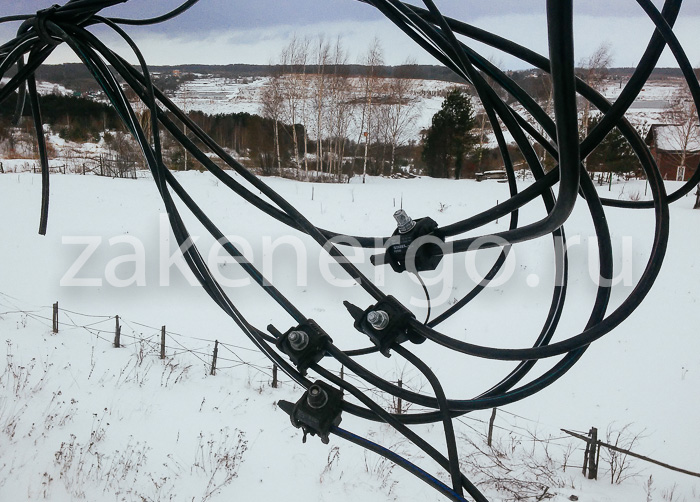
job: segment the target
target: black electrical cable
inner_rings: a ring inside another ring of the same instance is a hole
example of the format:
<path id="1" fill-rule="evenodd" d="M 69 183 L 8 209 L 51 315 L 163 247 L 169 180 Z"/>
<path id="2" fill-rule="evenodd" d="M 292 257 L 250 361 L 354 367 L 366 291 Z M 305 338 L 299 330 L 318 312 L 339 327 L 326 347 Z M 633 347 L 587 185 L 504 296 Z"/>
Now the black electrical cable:
<path id="1" fill-rule="evenodd" d="M 226 297 L 222 295 L 220 289 L 209 273 L 201 257 L 196 251 L 187 246 L 184 255 L 187 262 L 205 289 L 212 297 L 239 325 L 259 347 L 285 371 L 296 380 L 307 385 L 307 381 L 294 369 L 261 342 L 264 337 L 244 320 Z M 90 62 L 86 61 L 88 65 L 98 72 L 98 76 L 110 98 L 126 122 L 128 128 L 136 135 L 143 148 L 146 143 L 137 121 L 120 88 L 116 82 L 108 82 L 114 79 L 98 58 L 93 58 Z M 181 247 L 188 241 L 189 237 L 165 188 L 163 183 L 162 170 L 157 168 L 162 164 L 157 164 L 150 153 L 150 148 L 143 153 L 152 169 L 170 216 L 173 229 Z M 91 51 L 85 47 L 81 49 L 76 46 L 78 53 L 84 55 Z M 59 29 L 62 35 L 66 34 Z M 115 90 L 116 96 L 112 95 Z"/>
<path id="2" fill-rule="evenodd" d="M 312 368 L 323 377 L 341 388 L 346 390 L 373 412 L 380 419 L 394 428 L 422 450 L 445 469 L 449 471 L 449 461 L 441 453 L 425 440 L 397 419 L 397 417 L 387 412 L 381 407 L 355 387 L 324 368 L 315 364 Z M 473 497 L 476 502 L 489 502 L 473 483 L 463 474 L 461 474 L 461 483 L 464 489 Z M 348 407 L 349 403 L 344 403 L 344 407 Z"/>
<path id="3" fill-rule="evenodd" d="M 113 17 L 109 18 L 111 22 L 118 24 L 129 25 L 136 25 L 140 26 L 156 24 L 164 22 L 177 16 L 184 12 L 200 1 L 198 0 L 189 0 L 187 1 L 171 11 L 162 15 L 156 17 L 144 19 L 133 19 L 115 18 Z"/>
<path id="4" fill-rule="evenodd" d="M 32 114 L 33 121 L 39 149 L 42 181 L 42 200 L 40 222 L 38 234 L 45 235 L 48 221 L 50 188 L 49 185 L 49 165 L 40 107 L 35 78 L 32 74 L 27 80 L 28 91 Z"/>
<path id="5" fill-rule="evenodd" d="M 424 291 L 427 310 L 426 317 L 423 324 L 428 324 L 430 318 L 431 310 L 431 302 L 430 295 L 429 291 L 419 273 L 412 273 L 416 278 Z"/>
<path id="6" fill-rule="evenodd" d="M 451 18 L 446 18 L 451 27 L 455 32 L 496 48 L 516 57 L 546 72 L 550 71 L 549 62 L 546 58 L 529 49 L 497 35 Z M 649 77 L 664 46 L 664 40 L 654 33 L 647 49 L 632 77 L 621 94 L 613 105 L 618 120 L 628 108 Z M 582 96 L 592 102 L 596 107 L 605 112 L 610 108 L 610 104 L 595 91 L 582 81 L 577 80 L 577 90 Z M 667 23 L 672 26 L 679 12 L 683 0 L 666 0 L 662 14 Z M 605 205 L 616 207 L 635 208 L 653 208 L 651 201 L 620 201 L 613 199 L 602 199 Z M 674 202 L 684 196 L 691 191 L 700 179 L 695 179 L 696 173 L 683 187 L 668 195 L 668 202 Z M 611 118 L 602 122 L 590 133 L 600 134 L 596 138 L 599 142 L 612 128 L 616 119 Z M 697 79 L 687 72 L 684 64 L 680 64 L 687 82 L 693 87 L 697 86 Z M 412 5 L 406 4 L 408 8 L 412 10 L 422 17 L 431 17 L 428 11 Z"/>
<path id="7" fill-rule="evenodd" d="M 561 352 L 559 353 L 562 353 L 564 351 L 566 351 L 564 350 Z M 516 358 L 515 356 L 514 359 Z"/>
<path id="8" fill-rule="evenodd" d="M 438 404 L 442 420 L 448 454 L 449 466 L 449 470 L 453 484 L 453 488 L 458 495 L 463 496 L 461 481 L 461 473 L 454 429 L 446 396 L 439 380 L 427 364 L 404 347 L 400 345 L 396 345 L 394 351 L 408 361 L 422 373 L 428 381 L 432 388 Z"/>
<path id="9" fill-rule="evenodd" d="M 386 239 L 364 237 L 348 236 L 343 236 L 348 238 L 348 242 L 355 242 L 364 247 L 376 247 L 380 243 L 385 244 Z M 331 232 L 320 230 L 324 235 L 329 238 L 340 235 Z M 234 162 L 228 162 L 231 166 L 235 168 Z M 197 128 L 191 123 L 189 123 L 189 126 L 194 126 L 190 128 Z M 279 218 L 279 215 L 273 215 L 274 216 Z M 189 119 L 183 118 L 184 121 Z M 211 143 L 211 139 L 209 138 L 209 139 Z"/>
<path id="10" fill-rule="evenodd" d="M 374 354 L 378 347 L 341 351 L 330 342 L 324 355 L 334 358 L 361 379 L 385 393 L 434 410 L 392 416 L 356 388 L 319 365 L 311 366 L 320 376 L 351 393 L 363 406 L 344 401 L 343 410 L 369 420 L 385 421 L 441 465 L 452 476 L 452 490 L 402 458 L 369 441 L 336 428 L 330 431 L 391 459 L 453 500 L 462 500 L 462 486 L 478 502 L 487 500 L 460 471 L 452 418 L 468 412 L 508 404 L 538 392 L 561 378 L 582 356 L 589 344 L 618 325 L 637 308 L 657 277 L 669 239 L 669 203 L 690 192 L 700 178 L 700 169 L 678 190 L 667 196 L 659 169 L 638 132 L 625 119 L 626 112 L 647 81 L 666 45 L 675 56 L 696 105 L 700 102 L 700 86 L 685 53 L 673 31 L 682 0 L 667 0 L 661 12 L 648 0 L 637 1 L 656 28 L 634 73 L 614 104 L 574 75 L 572 1 L 547 1 L 549 59 L 504 38 L 443 15 L 432 0 L 424 0 L 427 10 L 395 0 L 367 0 L 418 44 L 474 87 L 490 122 L 508 178 L 510 198 L 492 208 L 439 229 L 445 237 L 455 237 L 510 214 L 509 229 L 503 232 L 448 241 L 452 252 L 475 251 L 472 247 L 485 239 L 502 239 L 503 249 L 484 279 L 444 312 L 430 322 L 430 292 L 418 273 L 429 307 L 425 322 L 409 321 L 409 330 L 455 351 L 482 358 L 517 361 L 515 368 L 497 383 L 472 399 L 448 399 L 436 374 L 418 357 L 398 343 L 390 347 L 424 374 L 435 396 L 414 392 L 382 379 L 354 360 L 357 356 Z M 264 213 L 298 231 L 308 234 L 327 252 L 376 300 L 386 300 L 385 294 L 348 261 L 334 244 L 379 248 L 386 247 L 388 238 L 357 237 L 318 228 L 283 198 L 230 156 L 153 84 L 146 62 L 133 39 L 118 25 L 147 25 L 165 21 L 192 7 L 197 0 L 189 0 L 168 13 L 149 19 L 100 18 L 99 11 L 126 0 L 71 0 L 63 6 L 55 6 L 32 15 L 0 17 L 0 22 L 22 21 L 16 37 L 0 47 L 0 77 L 17 64 L 17 72 L 0 91 L 0 102 L 15 95 L 17 120 L 29 100 L 42 165 L 42 203 L 40 232 L 46 232 L 49 198 L 49 164 L 34 73 L 58 44 L 66 42 L 92 73 L 139 146 L 165 206 L 174 235 L 187 263 L 207 294 L 229 315 L 255 346 L 305 389 L 312 383 L 270 344 L 277 341 L 249 323 L 217 282 L 192 240 L 176 207 L 171 191 L 238 263 L 298 324 L 307 320 L 300 310 L 258 272 L 228 240 L 165 166 L 160 143 L 161 126 L 170 133 L 225 186 Z M 480 346 L 452 339 L 432 329 L 479 296 L 502 269 L 513 245 L 549 234 L 553 235 L 555 278 L 548 315 L 531 348 L 509 349 Z M 564 308 L 568 279 L 568 258 L 563 226 L 580 195 L 586 202 L 597 236 L 600 281 L 589 319 L 581 333 L 552 344 Z M 635 287 L 614 311 L 607 313 L 611 290 L 613 252 L 604 206 L 624 208 L 655 208 L 654 242 L 645 269 Z M 622 201 L 600 198 L 582 162 L 616 126 L 640 160 L 650 186 L 653 201 Z M 461 34 L 509 53 L 551 75 L 554 97 L 554 119 L 530 96 L 507 75 L 457 38 Z M 95 24 L 107 25 L 126 42 L 139 61 L 138 68 L 130 65 L 86 29 Z M 579 143 L 576 116 L 576 93 L 603 113 L 601 122 Z M 502 129 L 509 130 L 536 181 L 518 192 L 511 156 Z M 448 451 L 447 458 L 406 425 L 442 422 Z M 187 126 L 193 136 L 262 194 L 261 198 L 214 163 L 195 142 L 182 133 L 168 113 Z M 117 75 L 136 93 L 150 112 L 150 128 L 146 134 L 124 93 Z M 541 198 L 548 216 L 537 222 L 518 227 L 518 209 Z M 542 357 L 563 356 L 550 370 L 516 388 Z M 546 174 L 532 144 L 537 144 L 559 164 Z M 520 113 L 494 90 L 497 85 L 528 114 Z M 557 197 L 552 191 L 558 182 Z"/>
<path id="11" fill-rule="evenodd" d="M 416 476 L 431 486 L 450 499 L 459 502 L 466 501 L 463 497 L 436 478 L 407 460 L 407 459 L 390 450 L 367 439 L 354 434 L 338 427 L 332 427 L 331 432 L 336 435 L 368 450 L 376 453 L 400 466 Z"/>
<path id="12" fill-rule="evenodd" d="M 342 236 L 347 237 L 347 241 L 352 243 L 355 242 L 364 247 L 375 247 L 380 243 L 384 244 L 387 239 L 350 236 Z M 324 235 L 329 238 L 338 236 L 340 234 L 335 234 L 331 232 L 320 230 Z M 190 122 L 187 126 L 197 131 L 198 127 Z M 219 174 L 218 177 L 225 181 L 228 176 Z M 228 164 L 235 168 L 235 161 L 231 162 L 226 161 Z M 279 214 L 268 213 L 279 219 Z M 180 117 L 180 118 L 185 121 L 189 120 L 185 117 Z M 202 139 L 203 132 L 198 136 Z M 214 142 L 208 137 L 210 143 Z M 293 226 L 298 227 L 298 224 Z M 500 148 L 504 151 L 503 147 Z M 494 122 L 493 118 L 491 122 Z M 216 152 L 220 154 L 222 152 Z"/>

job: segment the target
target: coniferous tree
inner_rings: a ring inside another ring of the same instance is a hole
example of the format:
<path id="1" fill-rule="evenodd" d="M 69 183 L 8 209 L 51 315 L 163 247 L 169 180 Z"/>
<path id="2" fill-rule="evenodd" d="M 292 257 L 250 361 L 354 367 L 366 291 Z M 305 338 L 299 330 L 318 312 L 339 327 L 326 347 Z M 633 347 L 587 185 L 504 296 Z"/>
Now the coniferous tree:
<path id="1" fill-rule="evenodd" d="M 618 128 L 613 128 L 604 139 L 591 153 L 586 160 L 589 171 L 604 171 L 620 173 L 632 171 L 641 166 L 640 165 L 632 148 L 629 143 L 624 137 Z M 593 130 L 602 118 L 602 115 L 598 115 L 589 119 L 589 130 Z"/>
<path id="2" fill-rule="evenodd" d="M 478 140 L 472 132 L 475 125 L 473 106 L 470 97 L 460 89 L 456 88 L 449 92 L 440 109 L 433 117 L 431 126 L 427 131 L 424 137 L 424 146 L 422 157 L 426 164 L 429 176 L 448 178 L 453 167 L 455 179 L 459 179 L 466 159 L 473 150 Z"/>

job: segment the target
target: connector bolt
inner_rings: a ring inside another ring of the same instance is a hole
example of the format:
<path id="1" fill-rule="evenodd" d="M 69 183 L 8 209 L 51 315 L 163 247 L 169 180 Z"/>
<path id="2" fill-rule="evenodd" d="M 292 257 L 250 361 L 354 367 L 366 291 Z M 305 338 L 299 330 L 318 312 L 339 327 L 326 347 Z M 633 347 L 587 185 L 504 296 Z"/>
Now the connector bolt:
<path id="1" fill-rule="evenodd" d="M 319 385 L 313 385 L 309 388 L 307 398 L 307 404 L 314 409 L 318 409 L 323 407 L 328 401 L 328 395 Z"/>
<path id="2" fill-rule="evenodd" d="M 376 330 L 381 330 L 385 329 L 388 325 L 390 320 L 389 316 L 386 311 L 380 310 L 375 310 L 377 311 L 372 311 L 367 314 L 367 322 Z"/>
<path id="3" fill-rule="evenodd" d="M 416 223 L 402 208 L 394 213 L 394 217 L 397 223 L 399 233 L 404 234 L 408 232 L 414 228 Z"/>
<path id="4" fill-rule="evenodd" d="M 296 351 L 300 351 L 306 348 L 309 342 L 309 338 L 307 334 L 303 331 L 292 331 L 288 336 L 288 341 L 291 348 Z"/>

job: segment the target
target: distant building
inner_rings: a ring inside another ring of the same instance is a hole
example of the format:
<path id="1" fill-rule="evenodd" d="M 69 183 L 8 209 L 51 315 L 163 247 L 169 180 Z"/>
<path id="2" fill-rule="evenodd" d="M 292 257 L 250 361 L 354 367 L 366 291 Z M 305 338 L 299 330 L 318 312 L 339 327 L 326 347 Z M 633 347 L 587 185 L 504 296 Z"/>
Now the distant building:
<path id="1" fill-rule="evenodd" d="M 669 180 L 686 181 L 694 174 L 700 162 L 700 138 L 696 134 L 690 137 L 687 143 L 685 165 L 680 165 L 683 151 L 683 135 L 687 127 L 671 124 L 653 124 L 650 129 L 645 140 L 659 168 L 663 178 Z"/>

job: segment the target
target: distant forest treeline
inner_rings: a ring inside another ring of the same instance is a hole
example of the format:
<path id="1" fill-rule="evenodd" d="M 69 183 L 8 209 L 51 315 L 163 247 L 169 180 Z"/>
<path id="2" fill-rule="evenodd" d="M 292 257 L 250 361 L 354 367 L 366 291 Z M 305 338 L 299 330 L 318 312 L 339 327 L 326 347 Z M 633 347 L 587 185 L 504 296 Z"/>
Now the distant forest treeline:
<path id="1" fill-rule="evenodd" d="M 64 139 L 80 142 L 99 141 L 99 133 L 106 130 L 123 128 L 121 121 L 111 105 L 83 98 L 50 94 L 41 97 L 41 110 L 43 122 L 50 125 Z M 16 100 L 11 98 L 0 103 L 0 137 L 7 133 L 6 128 L 10 125 L 10 121 L 15 112 Z M 31 114 L 31 107 L 26 103 L 23 115 L 28 118 Z M 31 125 L 27 120 L 24 125 L 30 129 Z"/>
<path id="2" fill-rule="evenodd" d="M 96 143 L 103 137 L 112 157 L 125 167 L 127 173 L 131 173 L 135 165 L 140 163 L 141 156 L 115 111 L 111 105 L 94 101 L 89 98 L 49 94 L 41 97 L 42 121 L 63 139 L 80 143 Z M 187 115 L 220 145 L 246 157 L 249 167 L 259 168 L 262 174 L 271 174 L 274 161 L 274 121 L 256 114 L 234 113 L 210 115 L 199 111 L 191 111 Z M 16 151 L 30 152 L 34 157 L 37 153 L 33 135 L 30 106 L 25 106 L 20 128 L 11 128 L 11 120 L 15 111 L 16 99 L 8 99 L 0 104 L 0 143 L 9 157 L 24 156 Z M 183 150 L 164 129 L 162 139 L 167 166 L 176 169 L 203 169 L 202 165 L 190 156 L 186 156 Z M 293 151 L 291 125 L 279 124 L 280 131 L 279 140 L 284 163 L 288 164 Z M 316 142 L 309 142 L 308 153 L 316 153 Z M 168 112 L 169 117 L 184 131 L 183 125 Z M 303 135 L 303 126 L 296 125 L 298 136 Z M 350 147 L 355 147 L 356 143 L 349 141 Z M 199 147 L 204 147 L 199 141 L 195 140 Z M 299 155 L 305 153 L 300 149 Z"/>
<path id="3" fill-rule="evenodd" d="M 153 66 L 149 68 L 154 73 L 169 74 L 176 72 L 183 74 L 205 74 L 228 78 L 263 77 L 271 76 L 280 71 L 280 65 L 256 65 L 246 64 L 212 65 L 187 64 L 174 66 Z M 83 92 L 100 90 L 94 79 L 83 64 L 77 63 L 68 63 L 57 65 L 44 65 L 36 71 L 38 79 L 62 85 L 73 90 Z M 374 68 L 375 76 L 390 78 L 398 74 L 404 76 L 408 74 L 411 78 L 452 82 L 463 82 L 460 78 L 450 70 L 442 66 L 434 65 L 401 65 L 393 66 L 381 65 Z M 368 66 L 357 64 L 342 65 L 343 74 L 350 77 L 358 77 L 367 74 Z M 651 78 L 660 79 L 682 77 L 681 71 L 676 68 L 658 68 L 653 71 Z M 635 67 L 609 68 L 609 76 L 628 77 L 634 72 Z M 517 81 L 529 74 L 534 70 L 519 70 L 508 73 Z M 9 71 L 8 76 L 13 74 Z"/>
<path id="4" fill-rule="evenodd" d="M 171 74 L 178 72 L 183 75 L 190 74 L 203 74 L 226 78 L 267 77 L 280 73 L 280 65 L 252 65 L 248 64 L 210 65 L 189 64 L 173 66 L 149 66 L 150 71 L 157 74 Z M 61 85 L 69 89 L 82 92 L 95 91 L 100 90 L 94 78 L 82 63 L 67 63 L 58 65 L 44 65 L 37 70 L 37 79 Z M 406 65 L 388 66 L 384 65 L 375 67 L 374 71 L 377 77 L 383 77 L 390 78 L 397 74 L 403 75 L 410 74 L 411 78 L 452 82 L 461 82 L 460 78 L 451 71 L 444 67 L 435 65 Z M 367 66 L 358 64 L 342 65 L 342 73 L 349 77 L 357 77 L 367 74 Z M 8 72 L 8 76 L 13 76 L 14 70 Z"/>

